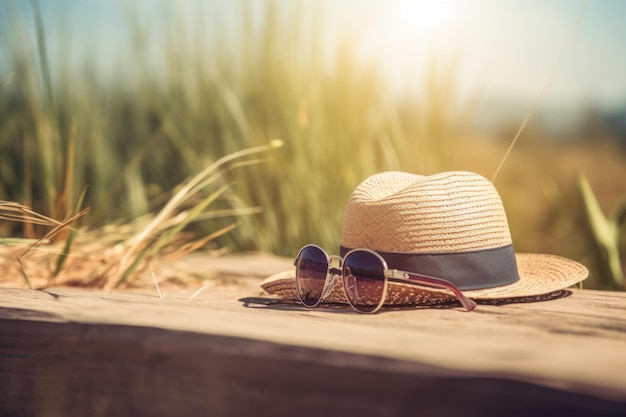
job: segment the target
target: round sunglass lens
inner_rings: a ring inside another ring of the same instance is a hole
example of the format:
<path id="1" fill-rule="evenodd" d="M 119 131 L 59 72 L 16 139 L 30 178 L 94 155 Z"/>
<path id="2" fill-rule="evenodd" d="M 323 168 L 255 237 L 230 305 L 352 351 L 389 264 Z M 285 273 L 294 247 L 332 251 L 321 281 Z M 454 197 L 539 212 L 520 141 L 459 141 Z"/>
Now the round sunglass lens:
<path id="1" fill-rule="evenodd" d="M 307 246 L 300 251 L 296 266 L 296 284 L 298 295 L 302 303 L 308 307 L 313 307 L 318 304 L 322 295 L 328 271 L 329 263 L 327 255 L 321 249 L 314 246 Z"/>
<path id="2" fill-rule="evenodd" d="M 382 303 L 385 290 L 384 264 L 376 254 L 366 251 L 356 251 L 351 253 L 344 259 L 343 268 L 343 282 L 347 297 L 351 304 L 357 311 L 367 313 L 376 311 Z"/>

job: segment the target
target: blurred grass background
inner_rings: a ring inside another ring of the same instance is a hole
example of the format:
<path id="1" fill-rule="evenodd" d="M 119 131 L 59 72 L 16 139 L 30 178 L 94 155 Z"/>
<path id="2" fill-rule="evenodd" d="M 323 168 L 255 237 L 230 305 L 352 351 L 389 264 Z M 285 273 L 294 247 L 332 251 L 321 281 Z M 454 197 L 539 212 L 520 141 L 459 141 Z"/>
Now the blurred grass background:
<path id="1" fill-rule="evenodd" d="M 425 175 L 446 170 L 471 170 L 491 178 L 517 126 L 488 135 L 473 126 L 477 99 L 461 99 L 457 86 L 461 65 L 434 55 L 423 79 L 416 80 L 421 94 L 393 94 L 386 78 L 375 65 L 364 65 L 347 43 L 330 51 L 318 35 L 325 21 L 321 10 L 306 16 L 297 7 L 286 12 L 272 2 L 265 2 L 259 21 L 254 20 L 250 5 L 243 2 L 235 39 L 220 36 L 220 24 L 197 26 L 215 32 L 211 42 L 191 31 L 182 17 L 158 31 L 136 23 L 128 54 L 120 53 L 119 63 L 111 76 L 101 77 L 98 68 L 85 61 L 78 71 L 66 56 L 51 61 L 45 46 L 49 39 L 40 21 L 31 32 L 28 20 L 38 22 L 37 3 L 33 2 L 33 15 L 23 15 L 6 3 L 4 13 L 11 15 L 12 28 L 4 28 L 0 42 L 8 70 L 0 78 L 0 199 L 22 202 L 51 217 L 66 218 L 85 189 L 84 205 L 92 210 L 80 223 L 86 230 L 124 224 L 161 208 L 174 188 L 224 155 L 280 138 L 284 146 L 259 157 L 264 160 L 221 174 L 228 189 L 213 206 L 214 215 L 187 227 L 202 236 L 232 224 L 232 217 L 222 218 L 219 213 L 254 213 L 236 217 L 241 226 L 212 243 L 233 251 L 258 250 L 293 257 L 305 243 L 315 243 L 334 251 L 338 249 L 344 205 L 354 187 L 369 175 L 384 170 L 402 170 Z M 594 261 L 577 182 L 578 173 L 584 174 L 595 191 L 600 207 L 606 214 L 626 192 L 626 157 L 610 132 L 594 128 L 566 141 L 555 142 L 538 124 L 529 125 L 495 183 L 503 199 L 517 251 L 546 252 L 570 257 L 593 267 Z M 0 223 L 0 236 L 34 237 L 39 232 L 30 225 Z M 586 287 L 607 288 L 596 269 Z M 146 37 L 157 37 L 159 49 L 156 53 L 145 42 Z"/>

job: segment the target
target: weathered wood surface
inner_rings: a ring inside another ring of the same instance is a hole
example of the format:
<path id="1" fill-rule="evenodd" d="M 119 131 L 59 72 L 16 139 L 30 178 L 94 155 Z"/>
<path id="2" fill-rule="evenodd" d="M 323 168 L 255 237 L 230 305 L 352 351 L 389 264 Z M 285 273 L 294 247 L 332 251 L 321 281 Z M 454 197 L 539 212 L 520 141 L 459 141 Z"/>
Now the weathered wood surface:
<path id="1" fill-rule="evenodd" d="M 469 314 L 457 307 L 386 311 L 376 315 L 361 315 L 344 308 L 304 309 L 294 304 L 278 303 L 259 289 L 260 278 L 289 267 L 289 260 L 255 256 L 219 259 L 189 258 L 187 267 L 223 278 L 188 301 L 197 288 L 168 293 L 161 301 L 155 289 L 109 292 L 60 287 L 40 291 L 0 288 L 0 415 L 66 416 L 71 415 L 334 415 L 385 416 L 408 415 L 570 415 L 626 415 L 626 293 L 573 290 L 570 297 L 545 302 L 494 306 L 482 305 Z"/>

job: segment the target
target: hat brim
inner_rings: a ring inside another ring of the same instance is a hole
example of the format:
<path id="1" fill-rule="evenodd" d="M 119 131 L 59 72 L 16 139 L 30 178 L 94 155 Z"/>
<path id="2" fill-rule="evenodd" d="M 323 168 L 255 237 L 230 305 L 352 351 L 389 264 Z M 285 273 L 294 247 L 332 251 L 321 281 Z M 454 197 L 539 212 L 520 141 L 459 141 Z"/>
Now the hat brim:
<path id="1" fill-rule="evenodd" d="M 564 294 L 563 290 L 587 278 L 589 273 L 586 267 L 575 261 L 555 255 L 522 253 L 516 255 L 518 270 L 520 279 L 513 284 L 476 290 L 463 291 L 464 295 L 476 301 L 497 302 L 515 301 L 520 302 L 528 302 L 545 300 L 554 298 Z M 434 305 L 456 300 L 455 296 L 446 290 L 393 282 L 389 282 L 385 305 Z M 295 284 L 295 270 L 289 270 L 268 277 L 259 285 L 270 294 L 293 300 L 298 300 Z M 323 302 L 330 303 L 348 303 L 342 287 L 337 285 Z"/>

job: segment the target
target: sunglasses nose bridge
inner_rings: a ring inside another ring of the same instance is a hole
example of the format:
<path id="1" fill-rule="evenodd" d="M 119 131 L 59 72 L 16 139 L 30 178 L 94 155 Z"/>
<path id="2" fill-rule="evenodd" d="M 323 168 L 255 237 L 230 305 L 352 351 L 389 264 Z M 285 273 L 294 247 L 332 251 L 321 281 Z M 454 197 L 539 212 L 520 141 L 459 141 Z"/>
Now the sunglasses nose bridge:
<path id="1" fill-rule="evenodd" d="M 342 263 L 342 258 L 339 256 L 335 255 L 331 255 L 330 257 L 329 255 L 329 266 L 331 271 L 334 269 L 341 271 Z"/>
<path id="2" fill-rule="evenodd" d="M 342 274 L 341 267 L 342 260 L 340 256 L 333 255 L 328 258 L 330 259 L 328 273 L 328 282 L 327 282 L 321 298 L 322 299 L 326 298 L 332 291 L 337 283 Z"/>

